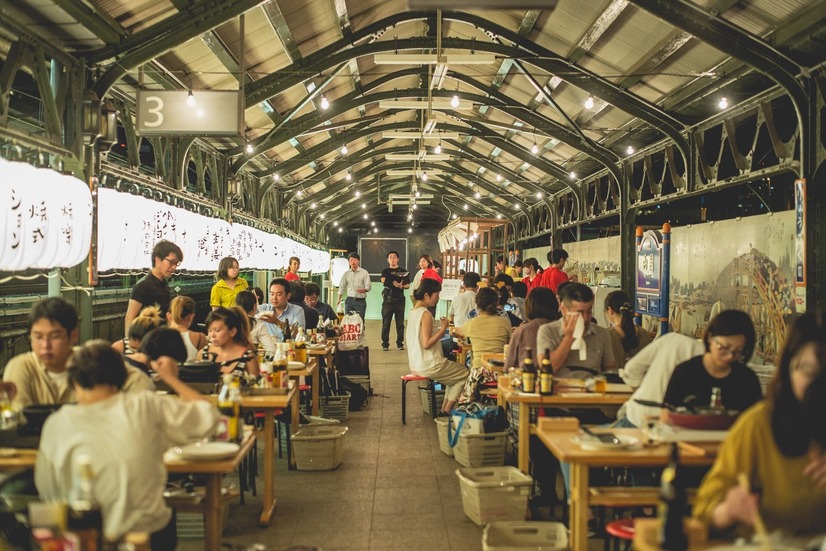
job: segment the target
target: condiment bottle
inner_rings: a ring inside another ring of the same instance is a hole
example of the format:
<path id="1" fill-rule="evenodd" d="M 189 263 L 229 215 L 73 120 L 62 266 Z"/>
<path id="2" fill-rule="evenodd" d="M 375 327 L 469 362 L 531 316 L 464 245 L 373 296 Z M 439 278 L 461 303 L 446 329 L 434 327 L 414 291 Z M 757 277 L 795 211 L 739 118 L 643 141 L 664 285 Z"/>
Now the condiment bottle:
<path id="1" fill-rule="evenodd" d="M 522 369 L 522 380 L 523 392 L 530 393 L 534 393 L 535 391 L 537 375 L 536 367 L 533 361 L 532 350 L 529 346 L 526 350 L 526 356 L 523 362 Z"/>
<path id="2" fill-rule="evenodd" d="M 226 440 L 232 442 L 240 441 L 242 433 L 240 383 L 231 373 L 222 375 L 223 385 L 218 398 L 218 407 L 220 412 L 226 421 Z"/>
<path id="3" fill-rule="evenodd" d="M 303 328 L 299 328 L 299 329 L 294 342 L 295 356 L 296 361 L 306 364 L 307 360 L 307 340 L 306 335 Z"/>
<path id="4" fill-rule="evenodd" d="M 540 388 L 540 395 L 551 395 L 553 391 L 553 371 L 550 359 L 550 349 L 546 348 L 544 357 L 542 359 L 539 384 Z"/>

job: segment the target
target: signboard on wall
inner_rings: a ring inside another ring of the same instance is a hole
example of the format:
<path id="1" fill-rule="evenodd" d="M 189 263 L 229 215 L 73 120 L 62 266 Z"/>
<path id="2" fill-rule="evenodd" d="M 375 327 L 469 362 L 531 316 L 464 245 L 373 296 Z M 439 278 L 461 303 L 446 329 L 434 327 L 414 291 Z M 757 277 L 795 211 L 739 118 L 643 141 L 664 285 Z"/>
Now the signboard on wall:
<path id="1" fill-rule="evenodd" d="M 664 296 L 665 260 L 663 234 L 658 231 L 648 230 L 641 237 L 637 236 L 635 311 L 640 314 L 655 316 L 661 318 L 667 314 L 667 302 Z"/>
<path id="2" fill-rule="evenodd" d="M 243 132 L 243 121 L 241 117 L 243 102 L 243 97 L 239 91 L 172 91 L 138 90 L 136 115 L 138 132 L 143 136 L 196 135 L 203 136 L 240 136 Z"/>

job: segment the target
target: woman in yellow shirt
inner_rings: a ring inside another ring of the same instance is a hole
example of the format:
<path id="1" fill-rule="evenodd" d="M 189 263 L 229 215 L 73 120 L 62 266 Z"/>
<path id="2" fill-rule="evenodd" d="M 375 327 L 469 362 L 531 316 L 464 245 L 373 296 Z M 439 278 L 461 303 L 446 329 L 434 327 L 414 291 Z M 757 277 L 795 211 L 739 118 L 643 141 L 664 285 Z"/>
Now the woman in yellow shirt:
<path id="1" fill-rule="evenodd" d="M 791 534 L 822 533 L 826 526 L 826 432 L 823 419 L 826 406 L 826 323 L 822 314 L 807 313 L 796 320 L 789 333 L 766 398 L 748 410 L 739 418 L 721 447 L 717 459 L 699 489 L 693 514 L 708 523 L 712 531 L 722 531 L 732 528 L 753 527 L 759 513 L 769 531 L 780 529 Z M 747 476 L 755 493 L 738 484 L 738 476 L 741 472 Z"/>
<path id="2" fill-rule="evenodd" d="M 218 280 L 212 288 L 210 296 L 210 306 L 214 310 L 220 307 L 230 308 L 235 306 L 235 300 L 238 293 L 248 288 L 248 283 L 245 279 L 238 277 L 240 272 L 240 267 L 237 259 L 230 257 L 226 257 L 220 260 L 217 275 Z"/>

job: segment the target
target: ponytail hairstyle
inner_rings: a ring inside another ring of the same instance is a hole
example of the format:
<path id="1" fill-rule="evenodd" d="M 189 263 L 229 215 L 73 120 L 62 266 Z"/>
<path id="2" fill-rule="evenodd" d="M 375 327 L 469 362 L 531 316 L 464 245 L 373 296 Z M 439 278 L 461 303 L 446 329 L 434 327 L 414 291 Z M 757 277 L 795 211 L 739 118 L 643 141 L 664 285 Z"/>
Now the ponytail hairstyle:
<path id="1" fill-rule="evenodd" d="M 183 326 L 186 325 L 185 319 L 195 313 L 196 304 L 192 297 L 180 295 L 173 298 L 170 304 L 169 313 L 171 320 L 174 324 Z"/>
<path id="2" fill-rule="evenodd" d="M 253 316 L 257 308 L 258 304 L 257 297 L 253 292 L 246 290 L 240 292 L 236 295 L 235 304 L 243 309 L 247 315 L 249 317 Z"/>
<path id="3" fill-rule="evenodd" d="M 624 333 L 622 341 L 622 346 L 626 353 L 629 353 L 639 345 L 639 341 L 633 319 L 633 313 L 630 302 L 630 298 L 624 291 L 616 290 L 607 295 L 604 302 L 605 308 L 610 308 L 616 313 L 620 314 L 623 317 L 620 325 Z"/>
<path id="4" fill-rule="evenodd" d="M 233 341 L 246 347 L 251 346 L 250 337 L 250 323 L 247 315 L 242 308 L 236 305 L 228 308 L 224 307 L 219 307 L 208 314 L 206 321 L 207 329 L 215 321 L 223 321 L 228 329 L 237 329 Z"/>
<path id="5" fill-rule="evenodd" d="M 424 300 L 425 295 L 431 295 L 435 293 L 440 292 L 442 287 L 439 281 L 431 278 L 421 279 L 419 287 L 414 292 L 414 298 L 418 301 Z"/>
<path id="6" fill-rule="evenodd" d="M 489 315 L 493 316 L 497 315 L 498 307 L 500 300 L 500 291 L 496 289 L 487 287 L 478 290 L 475 298 L 475 302 L 478 312 L 483 312 Z M 507 296 L 507 291 L 504 292 Z"/>
<path id="7" fill-rule="evenodd" d="M 142 309 L 137 317 L 133 319 L 129 327 L 127 334 L 128 339 L 140 342 L 148 332 L 161 326 L 163 323 L 159 306 L 158 305 L 148 306 Z"/>

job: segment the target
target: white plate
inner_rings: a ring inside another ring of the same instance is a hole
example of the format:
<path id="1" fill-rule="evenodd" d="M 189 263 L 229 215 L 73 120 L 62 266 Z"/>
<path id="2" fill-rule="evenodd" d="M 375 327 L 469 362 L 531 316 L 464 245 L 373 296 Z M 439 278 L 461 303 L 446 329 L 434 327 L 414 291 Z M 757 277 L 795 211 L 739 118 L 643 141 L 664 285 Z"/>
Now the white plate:
<path id="1" fill-rule="evenodd" d="M 288 364 L 288 370 L 297 370 L 304 369 L 307 367 L 304 363 L 296 361 L 289 361 Z"/>
<path id="2" fill-rule="evenodd" d="M 200 443 L 200 442 L 173 449 L 176 455 L 182 459 L 189 460 L 212 460 L 232 457 L 237 454 L 240 449 L 239 444 L 228 442 L 212 442 Z"/>
<path id="3" fill-rule="evenodd" d="M 611 450 L 621 450 L 636 447 L 640 442 L 638 438 L 629 436 L 617 435 L 617 439 L 621 442 L 615 443 L 602 442 L 595 438 L 588 435 L 575 435 L 570 438 L 572 442 L 579 445 L 584 450 L 592 451 Z"/>

